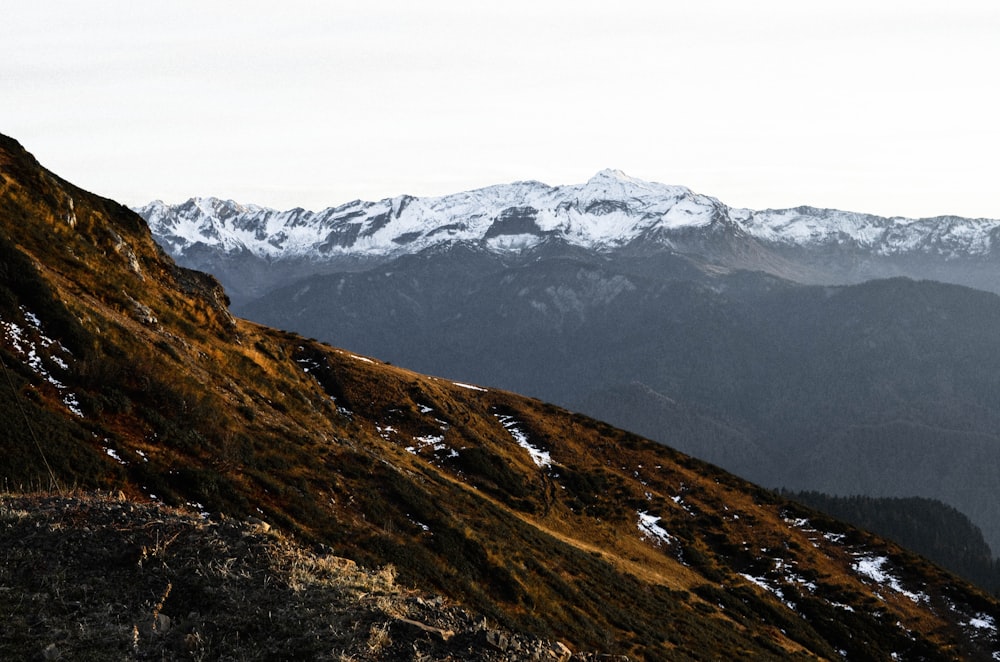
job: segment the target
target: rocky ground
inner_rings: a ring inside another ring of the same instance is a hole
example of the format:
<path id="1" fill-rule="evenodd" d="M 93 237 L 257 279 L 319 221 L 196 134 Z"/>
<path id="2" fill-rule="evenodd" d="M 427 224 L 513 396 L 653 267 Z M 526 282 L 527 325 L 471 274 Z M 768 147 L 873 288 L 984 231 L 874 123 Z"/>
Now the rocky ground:
<path id="1" fill-rule="evenodd" d="M 344 558 L 307 550 L 259 520 L 246 522 L 98 495 L 8 495 L 0 496 L 0 659 L 47 660 L 546 660 L 597 659 L 593 654 L 574 654 L 563 644 L 511 632 L 440 598 L 399 587 L 392 567 L 369 571 Z"/>

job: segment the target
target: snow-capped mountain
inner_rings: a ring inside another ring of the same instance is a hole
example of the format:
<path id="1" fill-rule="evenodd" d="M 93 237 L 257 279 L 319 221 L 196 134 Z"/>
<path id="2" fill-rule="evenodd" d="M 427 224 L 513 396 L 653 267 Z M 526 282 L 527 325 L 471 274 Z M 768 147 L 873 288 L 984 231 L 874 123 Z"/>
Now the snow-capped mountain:
<path id="1" fill-rule="evenodd" d="M 347 254 L 383 257 L 419 251 L 436 244 L 460 241 L 481 242 L 499 251 L 519 250 L 536 244 L 546 237 L 559 237 L 574 245 L 597 248 L 622 246 L 651 229 L 706 225 L 724 208 L 718 201 L 683 188 L 645 182 L 627 177 L 621 172 L 605 170 L 581 186 L 551 187 L 539 182 L 515 182 L 431 199 L 402 196 L 375 202 L 356 201 L 318 212 L 300 210 L 280 211 L 211 198 L 195 198 L 174 207 L 158 201 L 136 210 L 146 219 L 155 234 L 176 254 L 183 254 L 188 247 L 199 242 L 228 251 L 247 251 L 264 258 L 339 256 Z"/>
<path id="2" fill-rule="evenodd" d="M 522 251 L 550 238 L 592 250 L 605 251 L 647 241 L 684 251 L 677 238 L 717 227 L 774 248 L 852 248 L 877 256 L 920 254 L 946 258 L 991 255 L 997 243 L 1000 220 L 943 217 L 922 219 L 892 218 L 808 207 L 759 211 L 731 208 L 716 199 L 682 187 L 642 181 L 615 170 L 603 170 L 584 184 L 555 187 L 533 181 L 500 185 L 439 197 L 401 196 L 376 202 L 356 201 L 317 212 L 300 209 L 282 211 L 213 198 L 194 198 L 176 206 L 157 201 L 136 210 L 147 220 L 155 236 L 177 257 L 197 244 L 227 253 L 246 252 L 272 261 L 287 258 L 333 259 L 344 256 L 382 258 L 416 252 L 441 243 L 473 242 L 499 252 Z"/>

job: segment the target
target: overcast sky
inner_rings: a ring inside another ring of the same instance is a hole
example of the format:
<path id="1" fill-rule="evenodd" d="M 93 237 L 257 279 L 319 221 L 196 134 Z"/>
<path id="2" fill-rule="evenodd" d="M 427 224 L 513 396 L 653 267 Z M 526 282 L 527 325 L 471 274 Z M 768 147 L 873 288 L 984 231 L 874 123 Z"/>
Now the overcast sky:
<path id="1" fill-rule="evenodd" d="M 440 195 L 497 183 L 533 179 L 555 185 L 584 182 L 602 168 L 618 168 L 637 178 L 690 187 L 735 207 L 776 208 L 806 204 L 889 215 L 924 216 L 947 214 L 1000 218 L 1000 1 L 886 1 L 722 0 L 589 2 L 581 0 L 274 2 L 0 0 L 0 131 L 17 139 L 52 171 L 92 191 L 131 204 L 211 195 L 270 206 L 318 209 L 357 199 L 378 199 L 401 194 Z"/>

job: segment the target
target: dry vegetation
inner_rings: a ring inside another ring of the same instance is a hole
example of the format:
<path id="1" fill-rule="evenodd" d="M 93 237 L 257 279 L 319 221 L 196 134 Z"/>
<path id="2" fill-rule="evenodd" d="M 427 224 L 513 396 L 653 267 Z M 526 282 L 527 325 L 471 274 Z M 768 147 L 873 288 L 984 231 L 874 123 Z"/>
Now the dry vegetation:
<path id="1" fill-rule="evenodd" d="M 506 659 L 511 652 L 546 661 L 568 656 L 562 645 L 517 635 L 473 616 L 440 597 L 426 596 L 398 585 L 391 565 L 369 572 L 348 559 L 306 550 L 262 523 L 205 518 L 154 504 L 138 504 L 105 496 L 0 495 L 0 546 L 5 556 L 0 571 L 0 659 L 135 660 L 253 660 Z"/>

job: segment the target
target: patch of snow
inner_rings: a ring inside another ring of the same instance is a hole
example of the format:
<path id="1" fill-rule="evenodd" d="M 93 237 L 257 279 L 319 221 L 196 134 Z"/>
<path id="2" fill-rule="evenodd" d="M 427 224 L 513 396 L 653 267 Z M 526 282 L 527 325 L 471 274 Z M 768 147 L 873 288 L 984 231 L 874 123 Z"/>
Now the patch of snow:
<path id="1" fill-rule="evenodd" d="M 787 598 L 781 588 L 770 584 L 764 577 L 757 577 L 744 573 L 739 573 L 743 578 L 775 595 L 784 605 L 793 611 L 796 611 L 796 605 Z"/>
<path id="2" fill-rule="evenodd" d="M 122 465 L 127 465 L 126 461 L 120 457 L 115 449 L 105 448 L 105 453 L 117 462 Z"/>
<path id="3" fill-rule="evenodd" d="M 686 512 L 693 517 L 696 515 L 688 504 L 685 503 L 681 495 L 676 495 L 671 497 L 672 501 L 679 506 Z"/>
<path id="4" fill-rule="evenodd" d="M 23 345 L 22 347 L 24 333 L 22 327 L 13 322 L 0 321 L 0 326 L 2 326 L 9 341 L 17 351 L 22 353 L 24 352 Z"/>
<path id="5" fill-rule="evenodd" d="M 988 614 L 982 613 L 969 620 L 967 626 L 980 630 L 991 630 L 996 632 L 997 628 L 994 618 Z"/>
<path id="6" fill-rule="evenodd" d="M 806 579 L 792 570 L 790 565 L 782 560 L 776 560 L 776 570 L 781 573 L 786 583 L 798 585 L 803 587 L 811 593 L 815 593 L 819 587 L 813 582 Z"/>
<path id="7" fill-rule="evenodd" d="M 304 372 L 308 373 L 312 370 L 316 369 L 320 367 L 319 363 L 314 360 L 310 358 L 303 358 L 295 360 L 302 368 Z"/>
<path id="8" fill-rule="evenodd" d="M 65 393 L 62 398 L 65 406 L 74 414 L 79 417 L 83 418 L 84 414 L 80 408 L 79 402 L 76 395 L 72 393 Z"/>
<path id="9" fill-rule="evenodd" d="M 638 521 L 638 529 L 643 535 L 660 541 L 669 544 L 673 542 L 673 538 L 660 524 L 661 518 L 644 511 L 637 511 Z"/>
<path id="10" fill-rule="evenodd" d="M 484 392 L 488 392 L 487 389 L 477 386 L 465 383 L 459 382 L 451 382 L 456 386 L 467 389 L 477 391 Z"/>
<path id="11" fill-rule="evenodd" d="M 888 558 L 883 556 L 858 556 L 852 566 L 855 572 L 882 586 L 886 587 L 905 596 L 916 603 L 930 601 L 925 593 L 916 593 L 906 590 L 899 581 L 889 570 L 890 562 Z"/>
<path id="12" fill-rule="evenodd" d="M 853 565 L 854 571 L 880 584 L 885 584 L 892 578 L 883 570 L 883 566 L 888 563 L 887 557 L 869 557 L 865 558 L 859 558 Z"/>
<path id="13" fill-rule="evenodd" d="M 525 234 L 507 235 L 502 235 L 490 238 L 486 242 L 489 247 L 494 250 L 500 252 L 517 252 L 524 251 L 541 243 L 541 238 L 535 234 L 523 233 Z"/>
<path id="14" fill-rule="evenodd" d="M 816 531 L 812 527 L 809 518 L 796 518 L 794 519 L 785 517 L 784 520 L 788 525 L 795 527 L 807 532 Z"/>
<path id="15" fill-rule="evenodd" d="M 526 450 L 535 464 L 540 467 L 546 467 L 551 466 L 552 462 L 550 453 L 542 450 L 531 444 L 527 435 L 518 427 L 518 423 L 514 417 L 508 415 L 494 414 L 503 426 L 511 435 L 518 445 Z"/>
<path id="16" fill-rule="evenodd" d="M 77 396 L 66 392 L 66 386 L 54 376 L 46 365 L 46 361 L 62 370 L 68 370 L 69 364 L 64 357 L 72 357 L 71 353 L 58 342 L 44 334 L 39 317 L 21 305 L 20 310 L 28 324 L 28 328 L 23 327 L 14 322 L 0 320 L 0 326 L 12 349 L 23 356 L 29 368 L 37 375 L 53 386 L 59 393 L 65 406 L 75 415 L 83 417 Z M 43 353 L 47 358 L 43 360 Z"/>
<path id="17" fill-rule="evenodd" d="M 408 446 L 405 450 L 413 454 L 417 454 L 419 450 L 430 446 L 435 451 L 442 451 L 448 448 L 444 441 L 444 435 L 427 435 L 425 436 L 414 437 L 413 441 L 416 442 L 416 446 Z M 457 455 L 456 451 L 452 451 L 451 457 Z"/>
<path id="18" fill-rule="evenodd" d="M 425 532 L 430 532 L 430 527 L 426 524 L 412 517 L 411 515 L 407 514 L 407 519 L 409 519 L 412 523 L 420 528 Z"/>
<path id="19" fill-rule="evenodd" d="M 760 578 L 744 573 L 739 573 L 743 578 L 760 587 L 766 590 L 771 591 L 771 587 L 769 586 L 764 578 Z"/>
<path id="20" fill-rule="evenodd" d="M 36 328 L 41 328 L 41 321 L 34 313 L 27 310 L 22 307 L 22 311 L 26 319 Z"/>

